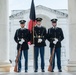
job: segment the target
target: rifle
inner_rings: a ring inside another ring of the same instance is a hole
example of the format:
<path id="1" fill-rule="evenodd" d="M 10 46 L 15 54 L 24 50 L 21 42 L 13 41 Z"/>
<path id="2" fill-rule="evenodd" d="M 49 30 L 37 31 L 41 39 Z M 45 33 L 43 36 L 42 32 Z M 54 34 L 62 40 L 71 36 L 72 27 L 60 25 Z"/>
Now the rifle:
<path id="1" fill-rule="evenodd" d="M 54 45 L 51 56 L 50 57 L 50 61 L 49 59 L 50 65 L 48 67 L 48 71 L 51 72 L 52 70 L 52 63 L 55 50 L 55 45 Z"/>
<path id="2" fill-rule="evenodd" d="M 21 45 L 20 47 L 16 57 L 15 63 L 14 72 L 18 72 L 18 62 L 20 54 L 21 49 Z"/>

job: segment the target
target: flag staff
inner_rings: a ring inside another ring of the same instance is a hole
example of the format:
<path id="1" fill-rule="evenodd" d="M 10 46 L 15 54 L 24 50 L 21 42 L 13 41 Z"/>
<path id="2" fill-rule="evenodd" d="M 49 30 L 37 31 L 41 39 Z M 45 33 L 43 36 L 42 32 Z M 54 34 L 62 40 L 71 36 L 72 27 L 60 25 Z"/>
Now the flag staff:
<path id="1" fill-rule="evenodd" d="M 28 28 L 30 31 L 32 35 L 32 39 L 31 44 L 34 44 L 34 26 L 36 25 L 36 21 L 34 20 L 36 20 L 36 16 L 35 9 L 34 0 L 32 0 L 31 4 L 30 13 L 30 17 L 29 15 L 30 19 L 29 23 Z M 34 62 L 35 61 L 34 58 L 34 45 L 33 47 L 33 60 Z M 34 63 L 33 61 L 33 64 L 33 68 L 35 66 Z"/>

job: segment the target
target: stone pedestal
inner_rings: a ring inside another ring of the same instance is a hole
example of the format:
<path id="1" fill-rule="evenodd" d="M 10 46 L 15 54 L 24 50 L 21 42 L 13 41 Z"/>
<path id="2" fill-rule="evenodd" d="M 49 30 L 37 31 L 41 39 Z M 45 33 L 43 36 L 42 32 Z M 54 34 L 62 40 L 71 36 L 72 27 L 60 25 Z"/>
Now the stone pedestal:
<path id="1" fill-rule="evenodd" d="M 68 72 L 69 71 L 75 71 L 76 73 L 76 0 L 68 0 L 68 5 L 69 19 L 69 59 L 67 67 Z"/>
<path id="2" fill-rule="evenodd" d="M 10 70 L 11 65 L 9 61 L 9 44 L 8 46 L 9 39 L 9 35 L 8 34 L 9 28 L 8 23 L 9 25 L 8 19 L 9 21 L 8 10 L 8 0 L 0 0 L 0 71 L 3 72 L 9 72 Z"/>

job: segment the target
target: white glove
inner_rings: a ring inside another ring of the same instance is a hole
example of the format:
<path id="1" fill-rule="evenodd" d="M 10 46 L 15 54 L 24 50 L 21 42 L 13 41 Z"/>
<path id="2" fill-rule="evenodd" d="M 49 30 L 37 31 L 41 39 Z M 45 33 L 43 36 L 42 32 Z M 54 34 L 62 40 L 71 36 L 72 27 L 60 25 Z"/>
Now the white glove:
<path id="1" fill-rule="evenodd" d="M 58 39 L 56 37 L 53 42 L 55 45 L 58 41 Z"/>
<path id="2" fill-rule="evenodd" d="M 18 43 L 21 44 L 26 40 L 22 39 L 20 39 L 22 40 Z"/>
<path id="3" fill-rule="evenodd" d="M 41 43 L 42 41 L 42 39 L 38 39 L 38 43 Z"/>

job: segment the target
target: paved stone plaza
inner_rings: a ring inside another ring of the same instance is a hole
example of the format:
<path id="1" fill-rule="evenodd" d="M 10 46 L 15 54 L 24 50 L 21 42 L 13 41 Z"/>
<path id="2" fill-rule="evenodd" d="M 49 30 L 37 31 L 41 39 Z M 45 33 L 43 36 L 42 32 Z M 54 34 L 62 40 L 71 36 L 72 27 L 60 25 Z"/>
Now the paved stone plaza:
<path id="1" fill-rule="evenodd" d="M 0 73 L 0 75 L 76 75 L 76 71 L 74 74 L 74 72 L 70 73 L 66 72 L 58 73 L 60 72 L 55 72 L 53 73 L 49 72 L 41 73 L 43 72 L 33 73 L 26 73 L 20 72 L 22 73 Z"/>
<path id="2" fill-rule="evenodd" d="M 24 66 L 22 69 L 20 73 L 17 73 L 13 71 L 14 67 L 12 67 L 10 72 L 0 72 L 0 75 L 76 75 L 76 72 L 69 72 L 65 71 L 63 65 L 62 67 L 62 71 L 64 72 L 58 72 L 57 67 L 55 67 L 54 72 L 49 72 L 47 71 L 47 67 L 45 67 L 45 72 L 41 72 L 41 69 L 39 68 L 37 73 L 35 73 L 32 67 L 29 67 L 29 69 L 27 73 L 24 72 Z"/>

